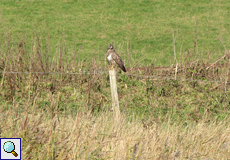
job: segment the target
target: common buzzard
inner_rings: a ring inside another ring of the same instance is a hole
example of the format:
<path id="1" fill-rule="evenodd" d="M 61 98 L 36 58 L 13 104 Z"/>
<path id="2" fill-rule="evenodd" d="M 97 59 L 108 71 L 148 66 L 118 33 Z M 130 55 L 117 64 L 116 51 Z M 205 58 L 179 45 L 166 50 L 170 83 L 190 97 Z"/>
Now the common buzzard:
<path id="1" fill-rule="evenodd" d="M 125 69 L 124 63 L 121 58 L 115 50 L 113 45 L 111 44 L 110 44 L 107 49 L 107 57 L 108 61 L 112 64 L 111 70 L 112 69 L 116 66 L 119 66 L 117 67 L 121 68 L 122 71 L 126 72 L 126 67 Z"/>

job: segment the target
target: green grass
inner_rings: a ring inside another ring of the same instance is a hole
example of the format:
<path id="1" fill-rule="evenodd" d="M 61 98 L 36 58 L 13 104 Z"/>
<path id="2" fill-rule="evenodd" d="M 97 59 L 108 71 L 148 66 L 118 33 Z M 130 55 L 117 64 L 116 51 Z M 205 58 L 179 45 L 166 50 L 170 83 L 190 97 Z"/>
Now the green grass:
<path id="1" fill-rule="evenodd" d="M 167 66 L 173 62 L 173 30 L 175 31 L 176 41 L 176 51 L 177 55 L 182 54 L 188 49 L 201 57 L 206 57 L 207 52 L 211 52 L 216 55 L 211 59 L 213 60 L 224 53 L 224 47 L 217 38 L 221 38 L 226 47 L 230 48 L 229 38 L 230 36 L 230 18 L 229 14 L 230 6 L 230 2 L 217 0 L 189 1 L 178 0 L 170 1 L 163 1 L 159 0 L 155 1 L 139 0 L 134 1 L 130 0 L 120 1 L 113 0 L 109 1 L 102 0 L 98 1 L 91 1 L 87 0 L 81 1 L 64 1 L 66 2 L 52 0 L 48 1 L 21 0 L 2 0 L 0 3 L 1 14 L 0 35 L 1 37 L 11 29 L 12 35 L 11 45 L 17 45 L 18 39 L 26 39 L 28 45 L 32 45 L 32 40 L 36 34 L 40 36 L 43 35 L 47 37 L 47 32 L 49 33 L 50 49 L 51 54 L 54 54 L 56 45 L 58 45 L 62 36 L 66 44 L 66 53 L 73 51 L 75 40 L 77 44 L 77 50 L 82 44 L 80 61 L 88 61 L 93 57 L 103 62 L 107 45 L 112 42 L 115 46 L 117 51 L 124 57 L 128 51 L 137 61 L 139 58 L 141 65 L 147 65 L 154 61 L 157 66 L 162 65 Z M 194 42 L 198 43 L 194 48 Z M 45 39 L 41 39 L 45 44 Z"/>
<path id="2" fill-rule="evenodd" d="M 224 45 L 229 49 L 229 11 L 230 3 L 217 1 L 140 1 L 69 1 L 65 2 L 55 1 L 5 1 L 0 2 L 0 53 L 0 71 L 33 72 L 33 74 L 0 73 L 0 137 L 22 137 L 22 158 L 27 159 L 119 159 L 123 158 L 132 159 L 225 159 L 229 157 L 230 140 L 228 127 L 230 110 L 230 98 L 229 83 L 219 83 L 216 81 L 229 81 L 229 59 L 223 59 L 215 65 L 207 68 L 207 64 L 211 63 L 224 53 L 224 47 L 218 39 L 222 39 Z M 133 66 L 139 67 L 144 66 L 138 70 L 130 70 L 126 73 L 118 72 L 117 77 L 118 92 L 121 115 L 119 120 L 114 117 L 111 107 L 111 96 L 109 78 L 107 73 L 108 65 L 104 64 L 106 47 L 112 41 L 128 67 Z M 168 66 L 173 62 L 173 29 L 176 37 L 176 52 L 179 63 L 177 73 L 171 68 L 159 70 L 149 63 L 155 62 L 155 66 L 163 65 Z M 34 72 L 51 72 L 75 73 L 77 74 L 39 74 Z M 101 74 L 86 74 L 102 70 L 106 71 Z M 76 60 L 80 52 L 80 62 Z M 79 69 L 87 72 L 82 75 Z M 200 60 L 194 62 L 194 58 Z M 218 65 L 224 62 L 224 66 Z M 76 41 L 76 50 L 74 46 Z"/>

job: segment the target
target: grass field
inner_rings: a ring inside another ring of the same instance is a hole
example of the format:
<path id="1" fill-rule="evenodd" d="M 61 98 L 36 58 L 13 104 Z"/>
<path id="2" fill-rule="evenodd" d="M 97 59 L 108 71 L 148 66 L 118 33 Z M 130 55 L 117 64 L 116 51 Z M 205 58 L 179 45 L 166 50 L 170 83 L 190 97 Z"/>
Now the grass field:
<path id="1" fill-rule="evenodd" d="M 173 61 L 173 30 L 176 38 L 175 48 L 178 55 L 187 52 L 187 48 L 191 52 L 195 51 L 197 55 L 205 57 L 207 53 L 212 52 L 213 57 L 216 58 L 224 53 L 224 47 L 218 39 L 222 39 L 224 45 L 229 49 L 230 25 L 229 23 L 230 19 L 229 13 L 230 7 L 230 3 L 227 1 L 211 0 L 213 1 L 206 0 L 190 2 L 184 2 L 183 0 L 165 1 L 158 0 L 154 1 L 141 0 L 109 1 L 67 1 L 63 2 L 59 1 L 42 1 L 26 0 L 22 1 L 18 0 L 2 0 L 0 4 L 1 14 L 1 25 L 0 30 L 2 35 L 10 30 L 12 34 L 12 44 L 17 44 L 18 38 L 25 39 L 31 45 L 32 39 L 35 35 L 47 35 L 49 32 L 50 50 L 51 54 L 54 54 L 55 48 L 59 43 L 62 36 L 67 46 L 66 51 L 67 53 L 72 51 L 76 42 L 78 49 L 82 44 L 81 51 L 81 60 L 89 61 L 88 56 L 99 57 L 98 59 L 103 61 L 106 48 L 109 43 L 113 42 L 119 53 L 125 55 L 129 49 L 129 53 L 134 55 L 134 59 L 141 59 L 141 64 L 146 65 L 154 62 L 157 66 L 162 65 L 166 66 Z"/>
<path id="2" fill-rule="evenodd" d="M 230 159 L 230 143 L 229 116 L 230 110 L 229 71 L 230 67 L 229 54 L 229 15 L 230 3 L 223 1 L 197 1 L 191 2 L 179 1 L 130 1 L 68 1 L 64 2 L 56 1 L 8 1 L 2 0 L 0 4 L 1 13 L 0 22 L 0 133 L 0 137 L 22 137 L 22 159 L 29 159 L 165 159 L 199 159 L 203 160 Z M 127 73 L 118 72 L 117 77 L 118 93 L 121 113 L 121 117 L 118 122 L 114 119 L 111 107 L 111 97 L 108 70 L 108 65 L 105 61 L 106 46 L 112 41 L 124 60 L 128 69 Z M 171 66 L 172 62 L 173 66 L 166 69 L 156 69 L 157 66 Z M 218 57 L 226 55 L 214 65 L 210 66 Z M 174 60 L 174 46 L 178 64 Z M 173 42 L 173 36 L 175 40 L 175 46 Z"/>

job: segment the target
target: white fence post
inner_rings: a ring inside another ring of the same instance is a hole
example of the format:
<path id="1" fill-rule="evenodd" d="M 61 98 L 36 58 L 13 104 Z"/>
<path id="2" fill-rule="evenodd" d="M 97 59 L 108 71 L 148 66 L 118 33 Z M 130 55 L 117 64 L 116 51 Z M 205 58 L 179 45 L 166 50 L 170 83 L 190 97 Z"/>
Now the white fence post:
<path id="1" fill-rule="evenodd" d="M 111 69 L 113 70 L 109 70 L 110 82 L 111 89 L 112 105 L 112 109 L 114 113 L 114 115 L 117 121 L 118 119 L 119 121 L 120 115 L 119 103 L 117 90 L 116 79 L 116 73 L 115 69 Z"/>

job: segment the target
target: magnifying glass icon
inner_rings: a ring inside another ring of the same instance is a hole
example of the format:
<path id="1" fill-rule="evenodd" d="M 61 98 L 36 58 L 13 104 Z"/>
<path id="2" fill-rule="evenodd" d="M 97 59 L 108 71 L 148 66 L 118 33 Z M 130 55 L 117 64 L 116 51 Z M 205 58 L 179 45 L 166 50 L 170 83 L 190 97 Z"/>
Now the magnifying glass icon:
<path id="1" fill-rule="evenodd" d="M 12 153 L 16 158 L 18 155 L 15 151 L 15 146 L 13 142 L 9 141 L 8 141 L 4 143 L 3 147 L 4 151 L 8 153 Z"/>

